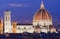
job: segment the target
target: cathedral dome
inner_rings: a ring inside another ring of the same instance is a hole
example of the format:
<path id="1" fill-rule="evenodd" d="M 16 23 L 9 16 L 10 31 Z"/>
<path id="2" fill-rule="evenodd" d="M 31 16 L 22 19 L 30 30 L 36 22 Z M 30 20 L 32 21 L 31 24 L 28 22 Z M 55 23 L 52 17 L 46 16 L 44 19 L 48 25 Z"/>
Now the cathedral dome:
<path id="1" fill-rule="evenodd" d="M 44 5 L 45 4 L 41 3 L 40 11 L 39 9 L 38 11 L 34 16 L 33 20 L 51 20 L 52 18 L 49 13 L 44 7 Z"/>
<path id="2" fill-rule="evenodd" d="M 48 11 L 44 9 L 40 9 L 34 16 L 33 20 L 51 20 L 52 18 L 48 12 Z"/>
<path id="3" fill-rule="evenodd" d="M 48 11 L 45 9 L 43 2 L 41 4 L 40 10 L 37 11 L 33 18 L 33 24 L 37 23 L 45 23 L 45 25 L 47 20 L 47 25 L 51 20 L 52 22 L 52 18 Z M 43 22 L 43 21 L 44 21 L 45 22 Z"/>

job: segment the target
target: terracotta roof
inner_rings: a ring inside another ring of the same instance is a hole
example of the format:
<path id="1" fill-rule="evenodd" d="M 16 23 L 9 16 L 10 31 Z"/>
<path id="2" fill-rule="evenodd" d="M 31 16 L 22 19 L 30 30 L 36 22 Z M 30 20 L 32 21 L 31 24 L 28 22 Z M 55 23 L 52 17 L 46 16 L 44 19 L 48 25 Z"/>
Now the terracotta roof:
<path id="1" fill-rule="evenodd" d="M 34 16 L 33 20 L 51 20 L 52 18 L 50 14 L 49 14 L 47 10 L 43 9 L 40 9 Z"/>

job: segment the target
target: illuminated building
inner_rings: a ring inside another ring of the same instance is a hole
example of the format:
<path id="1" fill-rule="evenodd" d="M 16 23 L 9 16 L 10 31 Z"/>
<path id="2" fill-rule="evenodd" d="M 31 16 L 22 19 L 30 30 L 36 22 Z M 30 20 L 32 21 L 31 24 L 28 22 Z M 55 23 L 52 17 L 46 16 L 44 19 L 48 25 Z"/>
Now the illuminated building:
<path id="1" fill-rule="evenodd" d="M 51 29 L 51 33 L 56 32 L 56 28 L 52 27 Z"/>
<path id="2" fill-rule="evenodd" d="M 7 10 L 5 11 L 4 12 L 4 33 L 11 33 L 12 32 L 11 28 L 12 30 L 11 21 L 11 11 Z"/>
<path id="3" fill-rule="evenodd" d="M 45 9 L 43 2 L 41 4 L 40 10 L 37 11 L 33 18 L 33 25 L 37 26 L 36 25 L 38 24 L 42 26 L 43 26 L 47 25 L 45 26 L 52 25 L 52 18 L 48 11 Z"/>
<path id="4" fill-rule="evenodd" d="M 17 31 L 15 32 L 20 33 L 26 32 L 33 33 L 34 32 L 34 28 L 32 26 L 34 25 L 30 24 L 18 24 L 17 27 Z"/>
<path id="5" fill-rule="evenodd" d="M 3 34 L 3 21 L 4 20 L 0 19 L 0 34 Z"/>
<path id="6" fill-rule="evenodd" d="M 38 24 L 41 29 L 41 32 L 45 32 L 49 31 L 49 25 L 52 25 L 52 18 L 48 11 L 45 9 L 43 2 L 41 2 L 41 4 L 40 8 L 35 14 L 33 18 L 33 24 L 35 28 Z"/>
<path id="7" fill-rule="evenodd" d="M 13 29 L 12 27 L 13 34 L 14 33 L 16 33 L 17 26 L 17 22 L 12 22 Z"/>
<path id="8" fill-rule="evenodd" d="M 40 8 L 35 14 L 33 17 L 33 21 L 32 24 L 17 24 L 17 22 L 12 22 L 12 25 L 11 22 L 11 11 L 6 10 L 4 13 L 5 13 L 4 16 L 4 33 L 20 33 L 27 32 L 31 33 L 36 32 L 36 33 L 45 32 L 45 33 L 50 32 L 55 32 L 57 30 L 55 28 L 51 28 L 50 30 L 50 25 L 52 25 L 52 18 L 48 11 L 45 9 L 43 2 L 41 2 L 41 4 Z"/>

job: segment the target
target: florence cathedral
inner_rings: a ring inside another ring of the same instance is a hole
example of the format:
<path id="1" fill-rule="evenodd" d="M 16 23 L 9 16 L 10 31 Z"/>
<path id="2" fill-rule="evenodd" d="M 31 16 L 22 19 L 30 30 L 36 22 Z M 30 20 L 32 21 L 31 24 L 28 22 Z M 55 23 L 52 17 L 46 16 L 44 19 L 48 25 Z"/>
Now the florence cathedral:
<path id="1" fill-rule="evenodd" d="M 4 33 L 20 33 L 27 32 L 32 33 L 37 32 L 35 33 L 46 32 L 44 33 L 51 32 L 56 32 L 56 28 L 51 25 L 53 25 L 52 21 L 52 17 L 49 12 L 45 9 L 43 2 L 41 2 L 40 9 L 37 10 L 33 17 L 33 21 L 32 24 L 17 24 L 17 22 L 11 22 L 11 11 L 8 10 L 4 11 L 4 26 L 3 24 L 4 28 L 4 31 L 3 29 Z"/>

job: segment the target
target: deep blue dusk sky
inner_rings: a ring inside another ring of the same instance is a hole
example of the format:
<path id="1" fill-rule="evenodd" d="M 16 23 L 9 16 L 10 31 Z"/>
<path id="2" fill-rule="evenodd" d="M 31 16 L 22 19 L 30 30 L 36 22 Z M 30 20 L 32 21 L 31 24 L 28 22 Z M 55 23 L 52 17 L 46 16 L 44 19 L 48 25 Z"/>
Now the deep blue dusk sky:
<path id="1" fill-rule="evenodd" d="M 31 23 L 34 15 L 36 11 L 40 9 L 40 4 L 42 0 L 0 0 L 0 18 L 3 18 L 4 14 L 4 10 L 10 10 L 11 11 L 12 21 L 16 21 L 22 23 Z M 46 10 L 48 10 L 48 11 L 52 16 L 54 22 L 60 22 L 60 0 L 43 0 Z"/>

